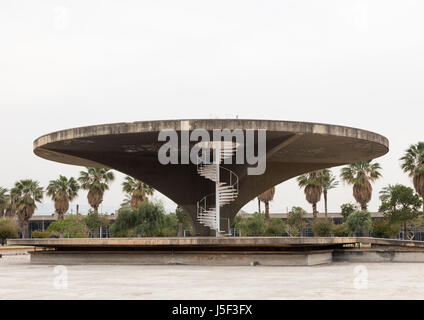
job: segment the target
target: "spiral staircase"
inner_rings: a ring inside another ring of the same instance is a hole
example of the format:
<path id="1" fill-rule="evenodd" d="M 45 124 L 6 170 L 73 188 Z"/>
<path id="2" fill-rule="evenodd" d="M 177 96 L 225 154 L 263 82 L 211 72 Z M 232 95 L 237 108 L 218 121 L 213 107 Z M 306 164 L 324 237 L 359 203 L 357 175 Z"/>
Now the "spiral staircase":
<path id="1" fill-rule="evenodd" d="M 208 146 L 215 154 L 215 160 L 211 163 L 207 163 L 203 160 L 198 159 L 197 168 L 197 173 L 206 179 L 213 181 L 215 184 L 215 193 L 208 194 L 198 201 L 197 206 L 197 218 L 200 223 L 216 231 L 217 236 L 223 235 L 227 232 L 221 230 L 221 221 L 225 219 L 220 218 L 220 208 L 231 203 L 237 198 L 239 191 L 239 178 L 234 172 L 226 168 L 221 165 L 226 159 L 234 156 L 237 147 L 235 143 L 222 141 L 217 143 L 213 142 Z"/>

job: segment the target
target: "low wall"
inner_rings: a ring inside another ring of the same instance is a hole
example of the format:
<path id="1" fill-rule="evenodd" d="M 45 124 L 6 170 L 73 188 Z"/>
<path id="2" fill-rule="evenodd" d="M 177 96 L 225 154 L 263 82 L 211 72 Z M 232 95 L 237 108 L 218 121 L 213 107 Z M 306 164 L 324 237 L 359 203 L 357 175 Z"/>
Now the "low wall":
<path id="1" fill-rule="evenodd" d="M 259 265 L 266 266 L 310 266 L 338 262 L 366 263 L 397 262 L 424 263 L 424 251 L 419 251 L 396 249 L 391 250 L 373 249 L 347 249 L 345 250 L 326 250 L 306 252 L 207 252 L 203 251 L 197 252 L 169 252 L 165 251 L 155 252 L 107 251 L 101 252 L 91 251 L 87 252 L 81 251 L 37 251 L 31 252 L 31 263 L 36 264 L 69 265 L 99 264 L 108 265 L 190 265 L 245 266 Z"/>
<path id="2" fill-rule="evenodd" d="M 257 265 L 270 266 L 308 266 L 329 263 L 332 261 L 332 253 L 329 249 L 328 251 L 305 252 L 280 252 L 276 253 L 260 252 L 127 252 L 83 252 L 61 251 L 41 251 L 31 253 L 31 263 L 38 264 L 61 264 L 65 265 L 86 264 L 104 264 L 111 265 L 115 264 L 136 265 L 174 265 L 178 264 L 185 265 L 247 266 Z"/>
<path id="3" fill-rule="evenodd" d="M 424 262 L 424 251 L 412 250 L 392 249 L 388 250 L 382 249 L 352 249 L 348 250 L 335 250 L 333 253 L 333 261 L 336 262 L 411 262 L 421 263 Z"/>
<path id="4" fill-rule="evenodd" d="M 18 245 L 31 245 L 43 250 L 31 253 L 31 263 L 58 264 L 138 264 L 161 265 L 179 264 L 194 265 L 240 265 L 290 266 L 313 265 L 335 262 L 424 262 L 424 242 L 387 239 L 352 237 L 336 237 L 330 238 L 320 237 L 310 238 L 270 237 L 228 237 L 218 238 L 214 237 L 206 238 L 197 237 L 175 238 L 118 238 L 96 239 L 10 239 L 7 243 Z"/>
<path id="5" fill-rule="evenodd" d="M 23 254 L 37 250 L 35 249 L 37 248 L 30 246 L 16 246 L 10 247 L 4 246 L 0 246 L 0 256 L 3 255 L 10 255 Z"/>

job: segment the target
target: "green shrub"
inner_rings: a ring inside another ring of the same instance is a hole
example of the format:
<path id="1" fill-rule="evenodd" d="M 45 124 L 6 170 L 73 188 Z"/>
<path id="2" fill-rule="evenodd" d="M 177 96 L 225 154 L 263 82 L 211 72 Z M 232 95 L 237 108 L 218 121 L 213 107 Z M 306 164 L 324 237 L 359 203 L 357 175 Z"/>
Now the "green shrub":
<path id="1" fill-rule="evenodd" d="M 163 225 L 159 233 L 161 237 L 162 236 L 174 237 L 177 236 L 178 230 L 178 221 L 177 216 L 174 212 L 169 214 L 165 214 L 164 216 Z"/>
<path id="2" fill-rule="evenodd" d="M 65 219 L 53 222 L 48 226 L 47 231 L 50 232 L 52 237 L 56 237 L 60 234 L 63 234 L 64 237 L 71 238 L 82 238 L 88 236 L 88 229 L 85 222 L 86 218 L 81 215 L 70 215 L 63 218 Z"/>
<path id="3" fill-rule="evenodd" d="M 244 235 L 243 230 L 245 227 L 245 219 L 242 218 L 241 215 L 237 214 L 234 218 L 232 222 L 231 228 L 235 229 L 236 232 L 241 236 L 243 236 Z"/>
<path id="4" fill-rule="evenodd" d="M 317 220 L 313 223 L 312 230 L 315 236 L 326 237 L 330 236 L 332 233 L 334 227 L 334 223 L 331 221 L 327 219 L 315 219 Z"/>
<path id="5" fill-rule="evenodd" d="M 286 227 L 284 223 L 281 219 L 273 218 L 271 218 L 266 225 L 265 234 L 265 236 L 282 236 L 286 231 Z"/>
<path id="6" fill-rule="evenodd" d="M 32 238 L 49 238 L 56 234 L 49 231 L 41 231 L 35 230 L 33 231 L 32 232 Z"/>
<path id="7" fill-rule="evenodd" d="M 104 227 L 103 228 L 107 227 L 110 223 L 109 219 L 105 216 L 94 211 L 90 210 L 84 220 L 84 222 L 89 231 L 96 237 L 98 237 L 99 229 L 100 227 Z"/>
<path id="8" fill-rule="evenodd" d="M 0 241 L 1 245 L 5 245 L 7 239 L 16 238 L 18 237 L 18 229 L 16 225 L 14 224 L 12 220 L 8 219 L 0 219 Z"/>
<path id="9" fill-rule="evenodd" d="M 358 207 L 354 204 L 351 203 L 341 204 L 341 215 L 343 216 L 343 220 L 345 223 L 347 219 L 350 214 L 358 210 Z"/>
<path id="10" fill-rule="evenodd" d="M 160 235 L 162 229 L 164 225 L 165 216 L 164 209 L 162 205 L 149 202 L 144 202 L 139 208 L 137 212 L 138 214 L 138 223 L 136 229 L 137 235 L 151 237 Z"/>
<path id="11" fill-rule="evenodd" d="M 115 221 L 110 228 L 110 232 L 113 237 L 136 237 L 135 229 L 137 222 L 137 215 L 136 211 L 129 207 L 122 207 L 119 211 L 118 215 Z"/>
<path id="12" fill-rule="evenodd" d="M 255 213 L 247 218 L 243 218 L 240 216 L 236 216 L 233 223 L 234 227 L 238 230 L 241 236 L 261 236 L 265 235 L 267 224 L 265 219 L 265 215 L 261 213 Z"/>
<path id="13" fill-rule="evenodd" d="M 193 233 L 192 225 L 191 225 L 189 216 L 187 212 L 180 207 L 178 206 L 176 209 L 175 213 L 178 221 L 178 223 L 182 224 L 182 228 L 183 230 L 187 230 L 191 233 Z"/>
<path id="14" fill-rule="evenodd" d="M 294 237 L 302 235 L 303 230 L 305 225 L 304 219 L 303 218 L 306 213 L 306 211 L 300 207 L 292 207 L 291 211 L 288 214 L 287 220 L 288 228 L 289 226 L 288 231 L 290 236 Z"/>
<path id="15" fill-rule="evenodd" d="M 346 226 L 349 231 L 350 232 L 355 233 L 364 231 L 368 231 L 372 230 L 372 226 L 371 217 L 370 213 L 367 211 L 359 211 L 359 210 L 354 212 L 349 215 L 346 221 Z"/>
<path id="16" fill-rule="evenodd" d="M 144 201 L 137 210 L 135 210 L 128 208 L 122 208 L 119 212 L 118 216 L 110 229 L 112 236 L 117 237 L 122 237 L 145 236 L 149 237 L 154 236 L 161 236 L 172 231 L 166 230 L 171 224 L 175 223 L 174 217 L 170 217 L 166 218 L 162 204 Z"/>
<path id="17" fill-rule="evenodd" d="M 262 236 L 265 234 L 266 226 L 265 215 L 261 213 L 255 213 L 250 217 L 246 219 L 245 220 L 245 231 L 244 235 L 249 236 Z"/>
<path id="18" fill-rule="evenodd" d="M 112 224 L 110 229 L 110 233 L 112 237 L 136 237 L 137 235 L 135 229 L 136 228 L 126 229 L 117 229 L 113 228 L 114 224 Z"/>
<path id="19" fill-rule="evenodd" d="M 337 237 L 343 237 L 348 236 L 349 233 L 345 225 L 344 224 L 341 224 L 337 225 L 333 225 L 332 230 L 332 234 Z"/>
<path id="20" fill-rule="evenodd" d="M 241 216 L 237 215 L 233 222 L 233 227 L 238 231 L 241 236 L 280 236 L 286 232 L 286 227 L 284 223 L 281 219 L 272 218 L 267 222 L 264 214 L 260 213 L 255 213 L 250 216 L 246 218 L 242 218 Z"/>
<path id="21" fill-rule="evenodd" d="M 403 226 L 403 239 L 406 239 L 410 237 L 408 230 L 408 225 L 415 224 L 422 214 L 421 209 L 422 201 L 419 195 L 415 193 L 414 189 L 397 183 L 395 186 L 390 186 L 386 188 L 388 192 L 383 195 L 381 204 L 378 211 L 382 212 L 387 220 L 393 224 L 399 224 Z M 387 233 L 391 233 L 390 230 L 386 230 Z"/>
<path id="22" fill-rule="evenodd" d="M 393 237 L 399 234 L 401 229 L 401 224 L 399 223 L 391 223 L 389 220 L 383 219 L 379 220 L 377 220 L 373 222 L 372 227 L 372 231 L 374 236 L 380 238 Z"/>

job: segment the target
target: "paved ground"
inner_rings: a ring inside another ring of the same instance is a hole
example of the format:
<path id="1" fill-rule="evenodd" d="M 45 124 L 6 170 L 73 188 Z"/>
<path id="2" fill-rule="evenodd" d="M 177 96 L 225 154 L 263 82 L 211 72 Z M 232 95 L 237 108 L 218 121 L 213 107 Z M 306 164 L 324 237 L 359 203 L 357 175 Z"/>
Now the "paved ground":
<path id="1" fill-rule="evenodd" d="M 88 265 L 61 267 L 44 265 L 30 265 L 28 255 L 11 255 L 0 258 L 0 299 L 7 299 L 424 299 L 424 263 L 370 263 L 366 264 L 336 263 L 329 265 L 306 267 L 226 267 L 178 266 L 160 266 Z M 68 287 L 64 288 L 66 282 Z"/>

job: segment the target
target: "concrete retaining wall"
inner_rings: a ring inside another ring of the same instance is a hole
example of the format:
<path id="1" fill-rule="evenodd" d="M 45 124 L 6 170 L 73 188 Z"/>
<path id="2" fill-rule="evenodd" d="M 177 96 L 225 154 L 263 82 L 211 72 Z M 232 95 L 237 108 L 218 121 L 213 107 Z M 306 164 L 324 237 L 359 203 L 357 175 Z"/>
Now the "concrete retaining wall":
<path id="1" fill-rule="evenodd" d="M 94 251 L 90 252 L 76 251 L 39 251 L 31 252 L 31 263 L 38 264 L 67 265 L 89 264 L 118 265 L 174 265 L 178 264 L 185 265 L 248 266 L 256 265 L 271 266 L 308 266 L 324 264 L 335 262 L 371 263 L 392 262 L 416 262 L 424 263 L 424 251 L 405 250 L 399 249 L 393 250 L 371 249 L 349 249 L 345 250 L 326 250 L 306 252 L 242 252 L 238 251 L 230 252 L 173 252 L 169 251 L 161 252 L 155 252 L 107 251 L 100 252 Z"/>
<path id="2" fill-rule="evenodd" d="M 424 251 L 401 250 L 401 249 L 392 250 L 376 249 L 371 249 L 369 250 L 335 250 L 333 253 L 333 261 L 338 262 L 424 262 Z"/>
<path id="3" fill-rule="evenodd" d="M 115 264 L 136 265 L 171 265 L 175 264 L 190 265 L 243 266 L 260 265 L 269 266 L 300 266 L 315 265 L 327 263 L 331 263 L 332 259 L 332 255 L 331 251 L 306 252 L 263 253 L 247 252 L 227 252 L 223 253 L 217 252 L 132 252 L 74 252 L 47 251 L 43 252 L 35 252 L 31 253 L 31 263 L 38 264 L 72 265 L 79 264 L 106 264 L 111 265 Z"/>

